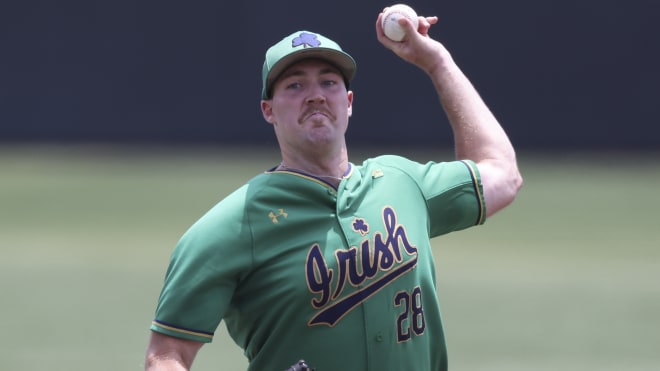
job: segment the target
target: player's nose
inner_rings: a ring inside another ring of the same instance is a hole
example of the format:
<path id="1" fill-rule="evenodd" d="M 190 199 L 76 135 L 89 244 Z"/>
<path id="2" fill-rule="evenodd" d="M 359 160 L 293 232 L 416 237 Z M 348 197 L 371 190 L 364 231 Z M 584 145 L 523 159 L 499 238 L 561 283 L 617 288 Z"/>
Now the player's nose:
<path id="1" fill-rule="evenodd" d="M 310 103 L 322 103 L 326 100 L 325 96 L 321 87 L 317 85 L 315 85 L 309 90 L 309 94 L 307 97 L 307 102 Z"/>

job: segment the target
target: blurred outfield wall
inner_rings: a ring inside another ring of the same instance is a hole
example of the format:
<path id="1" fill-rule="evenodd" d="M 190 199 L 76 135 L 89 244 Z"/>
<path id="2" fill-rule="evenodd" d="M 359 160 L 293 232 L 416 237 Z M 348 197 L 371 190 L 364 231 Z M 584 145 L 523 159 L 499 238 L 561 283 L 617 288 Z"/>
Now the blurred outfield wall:
<path id="1" fill-rule="evenodd" d="M 171 1 L 132 1 L 68 0 L 55 2 L 30 0 L 0 4 L 0 142 L 28 141 L 87 142 L 150 142 L 273 143 L 271 128 L 263 122 L 259 108 L 260 78 L 264 49 L 290 32 L 305 29 L 320 32 L 339 41 L 358 61 L 358 72 L 352 87 L 356 93 L 354 114 L 349 131 L 349 142 L 361 144 L 451 145 L 451 137 L 430 82 L 425 75 L 384 49 L 375 39 L 374 22 L 379 11 L 391 2 L 338 0 L 327 3 L 297 0 L 273 2 Z M 658 97 L 660 50 L 654 0 L 643 0 L 463 1 L 409 1 L 423 15 L 439 15 L 440 23 L 432 28 L 431 35 L 444 42 L 480 91 L 519 148 L 570 148 L 593 147 L 615 149 L 660 148 L 660 105 L 655 103 Z"/>

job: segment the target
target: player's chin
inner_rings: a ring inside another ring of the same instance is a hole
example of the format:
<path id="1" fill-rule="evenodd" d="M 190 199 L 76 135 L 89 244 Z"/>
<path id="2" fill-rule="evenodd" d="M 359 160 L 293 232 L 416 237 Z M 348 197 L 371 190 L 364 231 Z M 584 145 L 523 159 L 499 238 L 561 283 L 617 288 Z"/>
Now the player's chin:
<path id="1" fill-rule="evenodd" d="M 343 134 L 337 129 L 339 128 L 329 125 L 316 125 L 309 130 L 307 137 L 309 142 L 317 146 L 322 147 L 336 143 L 340 139 Z"/>

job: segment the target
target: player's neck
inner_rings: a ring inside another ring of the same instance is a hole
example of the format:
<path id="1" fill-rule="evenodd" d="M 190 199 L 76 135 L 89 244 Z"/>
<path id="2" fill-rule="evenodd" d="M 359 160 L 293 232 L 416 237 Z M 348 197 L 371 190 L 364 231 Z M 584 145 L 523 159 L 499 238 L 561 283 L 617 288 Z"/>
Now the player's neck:
<path id="1" fill-rule="evenodd" d="M 347 162 L 344 165 L 346 166 L 326 167 L 310 165 L 299 165 L 291 164 L 283 160 L 277 168 L 279 170 L 292 170 L 322 177 L 332 177 L 336 178 L 341 179 L 347 171 L 349 166 Z"/>
<path id="2" fill-rule="evenodd" d="M 326 180 L 336 185 L 339 183 L 348 170 L 349 166 L 346 152 L 344 148 L 341 153 L 332 157 L 316 158 L 309 156 L 293 156 L 282 153 L 282 160 L 277 170 L 288 170 L 302 173 Z"/>

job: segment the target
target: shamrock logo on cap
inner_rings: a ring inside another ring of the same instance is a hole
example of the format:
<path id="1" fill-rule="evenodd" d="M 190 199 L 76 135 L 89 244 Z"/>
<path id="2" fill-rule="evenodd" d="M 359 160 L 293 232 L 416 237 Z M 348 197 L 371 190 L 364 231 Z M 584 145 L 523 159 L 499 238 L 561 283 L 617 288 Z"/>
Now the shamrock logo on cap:
<path id="1" fill-rule="evenodd" d="M 317 35 L 309 33 L 303 32 L 300 35 L 292 40 L 292 47 L 304 46 L 304 48 L 308 47 L 317 47 L 321 45 L 321 42 L 317 39 Z"/>

